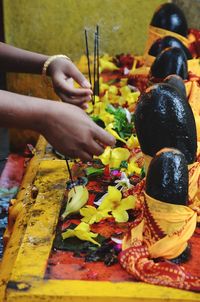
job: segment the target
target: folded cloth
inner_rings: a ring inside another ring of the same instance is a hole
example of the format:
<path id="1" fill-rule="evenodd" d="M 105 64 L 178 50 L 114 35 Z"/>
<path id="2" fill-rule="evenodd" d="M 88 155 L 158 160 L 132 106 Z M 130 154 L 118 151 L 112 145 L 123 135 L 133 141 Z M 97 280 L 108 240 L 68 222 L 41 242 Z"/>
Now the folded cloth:
<path id="1" fill-rule="evenodd" d="M 192 109 L 194 116 L 196 125 L 197 133 L 197 139 L 200 143 L 200 82 L 200 78 L 198 77 L 194 77 L 185 83 L 185 84 L 188 101 Z M 199 69 L 200 71 L 200 66 Z"/>
<path id="2" fill-rule="evenodd" d="M 197 276 L 192 276 L 182 267 L 167 260 L 175 258 L 181 254 L 185 249 L 187 245 L 187 242 L 192 235 L 196 227 L 196 212 L 186 206 L 170 204 L 157 200 L 145 194 L 143 196 L 143 208 L 140 215 L 134 222 L 130 230 L 123 239 L 122 251 L 119 256 L 120 262 L 123 268 L 134 277 L 135 280 L 140 280 L 148 283 L 196 291 L 200 291 L 200 278 Z"/>
<path id="3" fill-rule="evenodd" d="M 153 43 L 158 39 L 162 38 L 166 36 L 170 36 L 174 37 L 178 39 L 188 48 L 190 44 L 190 41 L 186 38 L 174 32 L 169 31 L 165 29 L 160 28 L 149 25 L 148 32 L 148 36 L 147 40 L 144 54 L 145 60 L 146 62 L 146 56 L 148 56 L 148 52 Z"/>
<path id="4" fill-rule="evenodd" d="M 165 29 L 155 27 L 150 25 L 148 31 L 148 36 L 145 49 L 144 56 L 144 62 L 146 66 L 150 66 L 154 63 L 155 57 L 148 54 L 150 48 L 155 41 L 166 36 L 170 36 L 174 37 L 178 39 L 189 49 L 190 49 L 191 44 L 194 43 L 194 38 L 191 37 L 191 34 L 186 38 L 176 33 L 169 31 Z M 193 59 L 191 59 L 187 61 L 188 65 L 188 71 L 189 71 L 198 76 L 200 76 L 200 68 L 199 61 L 200 63 L 200 58 L 195 58 L 195 53 L 191 55 L 193 56 L 194 55 Z M 198 41 L 198 47 L 200 44 L 199 39 Z M 200 35 L 200 30 L 199 32 L 199 37 Z"/>

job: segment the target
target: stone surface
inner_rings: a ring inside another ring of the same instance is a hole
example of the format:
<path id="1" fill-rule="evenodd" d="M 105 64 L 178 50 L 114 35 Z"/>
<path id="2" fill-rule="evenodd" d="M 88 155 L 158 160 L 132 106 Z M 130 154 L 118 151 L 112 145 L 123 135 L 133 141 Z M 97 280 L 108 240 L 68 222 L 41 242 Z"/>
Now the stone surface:
<path id="1" fill-rule="evenodd" d="M 183 11 L 187 19 L 189 28 L 193 28 L 200 29 L 200 0 L 173 0 L 173 2 L 179 6 Z"/>

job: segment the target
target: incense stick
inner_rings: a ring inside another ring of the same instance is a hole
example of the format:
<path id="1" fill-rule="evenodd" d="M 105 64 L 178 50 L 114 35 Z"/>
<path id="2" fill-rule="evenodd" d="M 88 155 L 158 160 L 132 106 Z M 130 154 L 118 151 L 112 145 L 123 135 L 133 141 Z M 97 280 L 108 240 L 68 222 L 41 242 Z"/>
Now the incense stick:
<path id="1" fill-rule="evenodd" d="M 96 89 L 96 67 L 97 63 L 96 65 L 97 61 L 96 63 L 97 59 L 97 32 L 95 32 L 94 45 L 94 64 L 93 69 L 94 67 L 93 72 L 93 88 L 94 98 L 94 102 L 95 104 Z"/>
<path id="2" fill-rule="evenodd" d="M 86 49 L 86 53 L 87 59 L 88 69 L 89 81 L 92 87 L 91 75 L 90 62 L 89 51 L 88 42 L 88 38 L 87 29 L 85 29 L 85 37 Z"/>
<path id="3" fill-rule="evenodd" d="M 99 62 L 100 64 L 99 59 L 99 44 L 100 40 L 99 29 L 99 25 L 96 26 L 97 38 L 97 94 L 99 97 L 99 88 L 100 84 L 99 71 Z"/>
<path id="4" fill-rule="evenodd" d="M 74 192 L 75 194 L 76 192 L 73 179 L 71 171 L 69 164 L 69 163 L 66 157 L 65 158 L 66 162 L 68 171 L 70 178 L 71 181 L 73 186 Z"/>

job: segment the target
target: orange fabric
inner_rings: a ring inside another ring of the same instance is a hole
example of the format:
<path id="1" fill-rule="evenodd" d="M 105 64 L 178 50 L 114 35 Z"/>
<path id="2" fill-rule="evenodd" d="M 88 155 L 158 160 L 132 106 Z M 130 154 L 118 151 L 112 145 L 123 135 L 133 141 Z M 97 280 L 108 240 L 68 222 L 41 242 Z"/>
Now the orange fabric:
<path id="1" fill-rule="evenodd" d="M 146 282 L 151 284 L 171 287 L 181 289 L 200 292 L 200 280 L 199 276 L 194 276 L 187 272 L 183 266 L 180 266 L 169 261 L 155 262 L 150 258 L 149 252 L 147 246 L 143 245 L 141 241 L 137 241 L 139 242 L 135 242 L 135 246 L 127 249 L 121 252 L 119 258 L 121 264 L 124 269 L 132 276 L 133 280 Z"/>
<path id="2" fill-rule="evenodd" d="M 190 43 L 188 39 L 176 33 L 160 28 L 155 27 L 150 25 L 148 31 L 148 36 L 145 49 L 144 55 L 145 61 L 147 60 L 148 62 L 148 57 L 146 60 L 146 57 L 150 48 L 155 41 L 160 38 L 162 38 L 166 36 L 172 36 L 178 39 L 188 48 Z"/>
<path id="3" fill-rule="evenodd" d="M 181 254 L 187 245 L 187 242 L 194 232 L 196 225 L 196 213 L 188 207 L 179 205 L 172 205 L 156 200 L 145 194 L 143 205 L 143 208 L 139 217 L 133 222 L 131 230 L 125 235 L 123 242 L 123 250 L 120 254 L 119 258 L 122 266 L 127 272 L 133 276 L 134 280 L 140 280 L 148 283 L 196 291 L 200 292 L 200 277 L 192 275 L 185 270 L 184 267 L 163 259 L 163 258 L 168 259 L 174 258 Z M 158 258 L 156 262 L 153 259 Z"/>
<path id="4" fill-rule="evenodd" d="M 157 39 L 162 38 L 166 36 L 172 36 L 178 39 L 187 47 L 189 47 L 189 43 L 190 43 L 188 39 L 174 32 L 169 31 L 165 29 L 160 28 L 149 25 L 148 33 L 148 37 L 145 50 L 145 54 L 147 53 L 151 46 Z"/>
<path id="5" fill-rule="evenodd" d="M 189 202 L 188 206 L 196 212 L 198 216 L 197 219 L 199 223 L 200 221 L 200 163 L 198 162 L 196 162 L 188 166 L 189 172 L 189 193 L 188 191 L 189 198 Z"/>
<path id="6" fill-rule="evenodd" d="M 188 101 L 192 109 L 194 116 L 196 125 L 197 133 L 197 140 L 200 141 L 200 86 L 198 82 L 199 81 L 193 80 L 195 81 L 189 81 L 185 83 L 186 91 L 188 97 Z M 199 69 L 200 71 L 200 66 Z"/>
<path id="7" fill-rule="evenodd" d="M 192 235 L 196 227 L 196 218 L 197 214 L 193 210 L 186 206 L 170 204 L 157 200 L 145 194 L 145 201 L 144 206 L 145 208 L 143 217 L 141 221 L 137 226 L 132 228 L 131 233 L 131 240 L 130 237 L 127 244 L 125 235 L 123 242 L 123 249 L 130 247 L 135 240 L 139 240 L 143 241 L 148 248 L 151 258 L 160 258 L 171 259 L 175 258 L 181 254 L 185 249 L 188 241 Z"/>

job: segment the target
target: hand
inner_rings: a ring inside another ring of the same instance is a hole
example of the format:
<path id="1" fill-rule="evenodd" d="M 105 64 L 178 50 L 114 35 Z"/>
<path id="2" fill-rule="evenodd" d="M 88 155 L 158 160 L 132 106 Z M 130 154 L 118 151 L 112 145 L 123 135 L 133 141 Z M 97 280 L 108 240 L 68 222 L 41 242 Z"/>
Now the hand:
<path id="1" fill-rule="evenodd" d="M 102 154 L 106 146 L 110 145 L 111 146 L 115 144 L 115 138 L 98 126 L 90 119 L 84 111 L 77 107 L 72 105 L 56 102 L 51 102 L 48 106 L 47 117 L 48 118 L 44 119 L 42 129 L 40 129 L 41 132 L 45 137 L 58 151 L 66 156 L 73 158 L 79 158 L 83 160 L 88 161 L 92 160 L 93 155 L 98 155 Z"/>
<path id="2" fill-rule="evenodd" d="M 73 104 L 84 109 L 88 108 L 86 102 L 90 100 L 92 94 L 91 85 L 83 75 L 71 61 L 64 58 L 57 58 L 49 65 L 48 69 L 48 73 L 51 77 L 53 86 L 56 93 L 64 102 Z M 75 88 L 68 84 L 67 80 L 71 78 L 74 79 L 82 88 Z"/>

